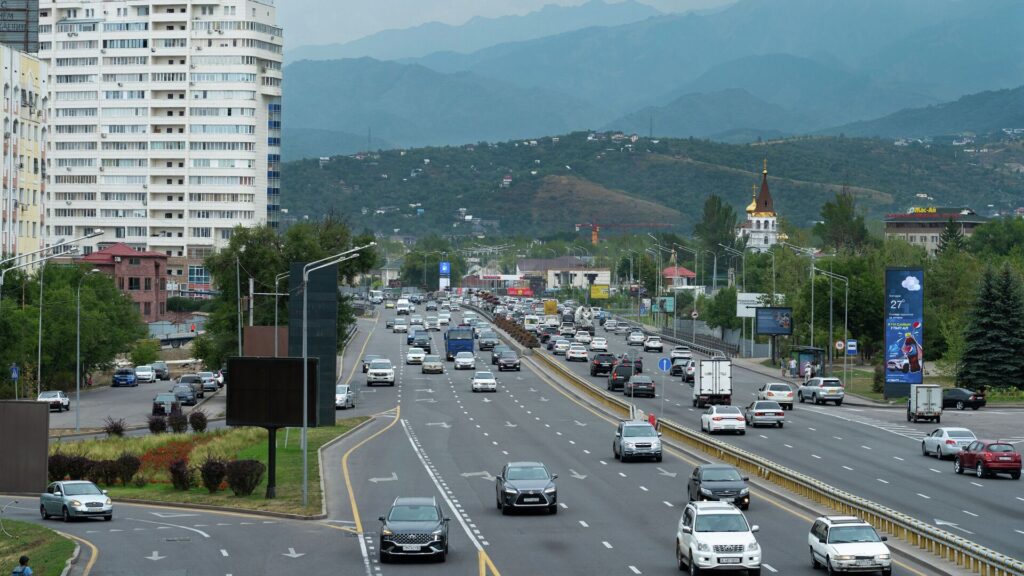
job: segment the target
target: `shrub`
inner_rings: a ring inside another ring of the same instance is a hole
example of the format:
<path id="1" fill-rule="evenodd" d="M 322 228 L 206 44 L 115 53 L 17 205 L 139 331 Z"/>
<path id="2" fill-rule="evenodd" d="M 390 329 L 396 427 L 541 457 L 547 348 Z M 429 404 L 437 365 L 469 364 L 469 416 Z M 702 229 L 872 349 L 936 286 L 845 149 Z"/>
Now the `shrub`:
<path id="1" fill-rule="evenodd" d="M 59 452 L 49 456 L 48 463 L 48 477 L 51 482 L 62 480 L 67 476 L 70 457 Z"/>
<path id="2" fill-rule="evenodd" d="M 105 485 L 110 486 L 115 485 L 120 480 L 120 468 L 116 460 L 101 460 L 94 462 L 93 469 L 96 470 L 95 474 Z"/>
<path id="3" fill-rule="evenodd" d="M 236 460 L 228 463 L 226 467 L 228 485 L 236 496 L 250 496 L 262 480 L 266 467 L 264 464 L 256 460 Z"/>
<path id="4" fill-rule="evenodd" d="M 135 487 L 140 488 L 145 488 L 149 483 L 149 479 L 144 475 L 136 475 L 132 482 Z"/>
<path id="5" fill-rule="evenodd" d="M 179 459 L 172 462 L 168 469 L 171 479 L 172 484 L 175 489 L 186 491 L 195 486 L 194 471 L 188 465 L 187 460 Z"/>
<path id="6" fill-rule="evenodd" d="M 89 469 L 92 465 L 92 461 L 86 457 L 76 455 L 68 458 L 66 465 L 66 469 L 67 477 L 71 480 L 80 480 L 85 478 Z"/>
<path id="7" fill-rule="evenodd" d="M 200 468 L 201 479 L 203 485 L 211 494 L 216 492 L 224 480 L 227 473 L 227 466 L 224 460 L 211 456 L 204 461 Z"/>
<path id="8" fill-rule="evenodd" d="M 188 429 L 188 417 L 180 413 L 170 414 L 167 420 L 171 430 L 176 433 L 185 433 Z"/>
<path id="9" fill-rule="evenodd" d="M 130 359 L 135 366 L 147 365 L 157 361 L 160 349 L 159 340 L 145 339 L 137 342 L 130 355 Z"/>
<path id="10" fill-rule="evenodd" d="M 872 385 L 872 390 L 877 393 L 883 393 L 885 386 L 885 373 L 883 365 L 876 365 L 874 368 L 873 380 Z"/>
<path id="11" fill-rule="evenodd" d="M 125 419 L 115 419 L 109 415 L 103 422 L 103 429 L 108 437 L 123 437 L 127 426 Z"/>
<path id="12" fill-rule="evenodd" d="M 151 415 L 147 417 L 147 423 L 149 430 L 152 434 L 160 434 L 166 432 L 168 427 L 167 418 L 162 415 Z"/>
<path id="13" fill-rule="evenodd" d="M 189 424 L 194 432 L 201 433 L 206 431 L 208 423 L 208 416 L 203 410 L 198 409 L 191 412 L 188 417 Z"/>
<path id="14" fill-rule="evenodd" d="M 122 486 L 127 486 L 132 479 L 141 467 L 141 460 L 136 456 L 126 452 L 121 455 L 115 462 L 117 468 L 118 476 L 121 482 Z"/>

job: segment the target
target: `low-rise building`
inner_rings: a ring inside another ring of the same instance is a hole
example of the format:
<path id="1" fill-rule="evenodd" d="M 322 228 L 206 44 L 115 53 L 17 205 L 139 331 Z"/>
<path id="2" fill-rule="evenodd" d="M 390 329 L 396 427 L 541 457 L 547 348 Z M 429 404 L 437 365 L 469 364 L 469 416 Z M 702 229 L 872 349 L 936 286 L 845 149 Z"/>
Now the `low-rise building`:
<path id="1" fill-rule="evenodd" d="M 913 245 L 925 248 L 929 255 L 934 255 L 939 247 L 939 241 L 943 230 L 951 219 L 958 227 L 965 238 L 971 236 L 977 227 L 987 222 L 988 218 L 979 215 L 969 208 L 947 207 L 914 207 L 903 213 L 888 214 L 885 219 L 885 239 L 902 239 Z"/>
<path id="2" fill-rule="evenodd" d="M 117 243 L 85 256 L 80 260 L 106 274 L 112 276 L 117 287 L 134 301 L 145 322 L 153 322 L 165 319 L 167 315 L 167 270 L 168 256 L 163 253 L 136 250 L 124 243 Z"/>

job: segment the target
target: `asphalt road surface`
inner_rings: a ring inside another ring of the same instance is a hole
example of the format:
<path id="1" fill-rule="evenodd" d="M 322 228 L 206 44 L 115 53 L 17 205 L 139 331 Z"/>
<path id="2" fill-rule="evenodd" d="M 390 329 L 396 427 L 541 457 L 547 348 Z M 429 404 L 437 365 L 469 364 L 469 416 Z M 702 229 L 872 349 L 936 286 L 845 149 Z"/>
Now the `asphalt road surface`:
<path id="1" fill-rule="evenodd" d="M 128 425 L 143 425 L 152 411 L 152 401 L 156 394 L 170 391 L 175 381 L 167 380 L 150 383 L 141 383 L 135 387 L 120 387 L 114 388 L 107 386 L 91 388 L 82 390 L 80 399 L 79 418 L 81 428 L 101 428 L 108 415 L 114 419 L 123 418 Z M 71 410 L 62 412 L 51 411 L 49 423 L 51 429 L 75 429 L 75 394 L 73 390 L 69 395 L 71 399 Z M 212 418 L 221 410 L 213 411 L 214 403 L 199 406 Z M 199 402 L 223 394 L 223 387 L 219 393 L 206 392 L 204 397 Z M 186 406 L 182 408 L 186 414 L 195 408 Z"/>

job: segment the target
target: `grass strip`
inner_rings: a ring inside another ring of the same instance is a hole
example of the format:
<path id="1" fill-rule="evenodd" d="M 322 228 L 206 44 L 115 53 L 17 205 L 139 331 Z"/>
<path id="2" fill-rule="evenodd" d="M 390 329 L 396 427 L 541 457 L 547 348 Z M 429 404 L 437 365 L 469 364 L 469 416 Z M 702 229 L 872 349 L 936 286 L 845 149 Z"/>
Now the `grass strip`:
<path id="1" fill-rule="evenodd" d="M 15 520 L 3 520 L 3 526 L 14 538 L 8 538 L 6 534 L 0 533 L 0 574 L 10 574 L 13 569 L 17 567 L 20 556 L 27 555 L 30 559 L 30 566 L 36 576 L 59 576 L 63 570 L 68 559 L 72 556 L 75 546 L 74 542 L 49 529 L 39 525 Z"/>

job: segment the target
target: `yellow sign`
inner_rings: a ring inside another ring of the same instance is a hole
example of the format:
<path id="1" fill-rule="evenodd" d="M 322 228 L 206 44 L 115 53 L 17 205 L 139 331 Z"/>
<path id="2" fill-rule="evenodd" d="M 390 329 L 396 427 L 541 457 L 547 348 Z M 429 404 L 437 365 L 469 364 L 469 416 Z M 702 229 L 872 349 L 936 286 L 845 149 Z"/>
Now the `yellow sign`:
<path id="1" fill-rule="evenodd" d="M 597 300 L 608 299 L 610 296 L 609 285 L 592 285 L 590 288 L 590 300 Z"/>
<path id="2" fill-rule="evenodd" d="M 922 214 L 932 214 L 937 213 L 937 209 L 934 207 L 913 207 L 913 213 Z"/>
<path id="3" fill-rule="evenodd" d="M 558 304 L 557 300 L 553 300 L 549 299 L 544 301 L 544 315 L 558 315 Z"/>

